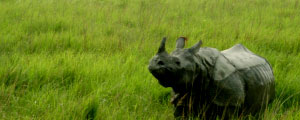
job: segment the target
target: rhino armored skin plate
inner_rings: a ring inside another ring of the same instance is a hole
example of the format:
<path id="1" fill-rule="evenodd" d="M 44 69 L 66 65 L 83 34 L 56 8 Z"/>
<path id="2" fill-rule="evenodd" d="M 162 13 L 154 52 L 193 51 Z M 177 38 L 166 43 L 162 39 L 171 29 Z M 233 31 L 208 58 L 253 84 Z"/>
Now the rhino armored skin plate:
<path id="1" fill-rule="evenodd" d="M 149 70 L 162 86 L 172 88 L 174 93 L 171 102 L 175 108 L 174 117 L 187 117 L 192 115 L 208 119 L 213 119 L 218 115 L 222 115 L 226 117 L 233 114 L 254 114 L 263 110 L 267 105 L 275 96 L 275 84 L 273 72 L 271 66 L 266 59 L 255 54 L 242 45 L 238 44 L 224 51 L 220 51 L 214 48 L 205 47 L 201 48 L 200 47 L 202 43 L 201 41 L 190 48 L 184 48 L 186 37 L 179 37 L 176 43 L 176 48 L 170 55 L 165 49 L 166 38 L 163 38 L 157 53 L 150 61 L 148 68 Z"/>

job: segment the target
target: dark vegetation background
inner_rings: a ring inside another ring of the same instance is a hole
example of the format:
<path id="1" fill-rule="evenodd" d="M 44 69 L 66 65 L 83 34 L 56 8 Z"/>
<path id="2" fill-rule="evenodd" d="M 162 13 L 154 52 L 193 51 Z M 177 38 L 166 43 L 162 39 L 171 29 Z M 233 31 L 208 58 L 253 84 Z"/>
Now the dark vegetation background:
<path id="1" fill-rule="evenodd" d="M 173 119 L 173 108 L 169 101 L 171 89 L 161 87 L 147 69 L 148 61 L 156 52 L 160 41 L 164 36 L 168 36 L 167 48 L 170 52 L 175 46 L 176 37 L 183 36 L 189 37 L 188 46 L 192 45 L 201 39 L 205 46 L 215 47 L 221 50 L 226 49 L 240 42 L 254 52 L 268 59 L 273 67 L 276 80 L 276 100 L 266 109 L 264 114 L 260 115 L 261 119 L 300 119 L 300 52 L 300 4 L 298 0 L 164 0 L 43 0 L 0 0 L 0 119 L 81 119 L 85 118 L 108 119 Z M 243 117 L 252 119 L 251 115 Z"/>

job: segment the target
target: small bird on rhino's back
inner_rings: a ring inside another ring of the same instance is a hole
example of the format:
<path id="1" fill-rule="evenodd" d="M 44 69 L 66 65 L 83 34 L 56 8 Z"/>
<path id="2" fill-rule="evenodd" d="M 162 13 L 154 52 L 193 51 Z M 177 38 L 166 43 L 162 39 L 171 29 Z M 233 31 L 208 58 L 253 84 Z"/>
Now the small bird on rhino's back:
<path id="1" fill-rule="evenodd" d="M 208 47 L 200 48 L 202 42 L 200 41 L 190 48 L 184 49 L 186 38 L 184 37 L 179 37 L 176 43 L 176 48 L 170 55 L 165 49 L 166 38 L 163 38 L 157 53 L 150 61 L 148 69 L 163 87 L 170 87 L 173 89 L 174 95 L 171 101 L 175 108 L 174 116 L 177 117 L 184 118 L 192 115 L 207 119 L 214 118 L 218 115 L 222 116 L 226 118 L 234 114 L 243 114 L 256 113 L 264 109 L 269 102 L 275 97 L 275 83 L 272 68 L 266 59 L 255 54 L 242 45 L 238 44 L 224 51 L 218 51 L 217 49 Z"/>

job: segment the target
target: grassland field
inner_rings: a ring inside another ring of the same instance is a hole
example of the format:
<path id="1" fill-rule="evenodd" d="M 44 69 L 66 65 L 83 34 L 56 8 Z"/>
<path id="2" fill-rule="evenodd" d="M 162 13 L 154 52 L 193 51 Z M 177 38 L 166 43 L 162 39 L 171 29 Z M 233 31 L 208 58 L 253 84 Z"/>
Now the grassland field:
<path id="1" fill-rule="evenodd" d="M 294 0 L 151 0 L 0 0 L 0 119 L 47 119 L 51 120 L 58 119 L 115 119 L 119 120 L 128 119 L 167 119 L 173 119 L 173 107 L 169 102 L 171 89 L 160 86 L 157 81 L 149 72 L 147 68 L 149 60 L 156 52 L 162 37 L 167 37 L 167 51 L 172 51 L 175 47 L 175 42 L 178 36 L 185 36 L 189 38 L 187 44 L 188 48 L 201 39 L 206 47 L 212 47 L 222 50 L 226 49 L 240 42 L 254 52 L 268 59 L 273 68 L 276 82 L 276 98 L 258 118 L 268 120 L 295 120 L 300 119 L 300 0 Z M 243 116 L 239 119 L 257 119 L 252 116 Z"/>

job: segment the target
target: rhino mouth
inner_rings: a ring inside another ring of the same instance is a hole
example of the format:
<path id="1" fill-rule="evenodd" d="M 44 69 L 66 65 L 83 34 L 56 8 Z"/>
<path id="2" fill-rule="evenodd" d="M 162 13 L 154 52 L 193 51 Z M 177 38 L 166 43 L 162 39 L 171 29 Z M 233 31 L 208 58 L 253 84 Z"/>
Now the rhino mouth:
<path id="1" fill-rule="evenodd" d="M 161 69 L 150 70 L 150 71 L 155 78 L 159 80 L 158 81 L 162 86 L 167 87 L 171 87 L 173 86 L 175 81 L 174 81 L 176 77 L 174 77 L 174 73 L 173 72 L 172 73 L 170 69 L 166 68 L 159 68 Z"/>

